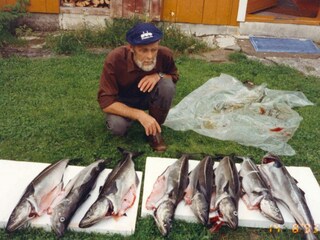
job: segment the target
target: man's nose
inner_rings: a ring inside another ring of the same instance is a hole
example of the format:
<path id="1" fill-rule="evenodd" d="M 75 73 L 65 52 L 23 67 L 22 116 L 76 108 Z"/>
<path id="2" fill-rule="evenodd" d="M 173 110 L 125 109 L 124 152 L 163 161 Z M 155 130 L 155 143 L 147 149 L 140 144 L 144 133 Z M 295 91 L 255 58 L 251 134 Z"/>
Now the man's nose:
<path id="1" fill-rule="evenodd" d="M 153 54 L 152 51 L 148 51 L 146 56 L 148 59 L 152 59 L 153 58 Z"/>

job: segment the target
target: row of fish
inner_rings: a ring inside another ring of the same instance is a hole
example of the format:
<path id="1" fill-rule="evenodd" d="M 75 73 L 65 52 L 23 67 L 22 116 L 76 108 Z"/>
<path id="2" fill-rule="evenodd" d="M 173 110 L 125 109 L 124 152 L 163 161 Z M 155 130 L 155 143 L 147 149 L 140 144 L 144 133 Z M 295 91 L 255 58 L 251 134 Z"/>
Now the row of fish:
<path id="1" fill-rule="evenodd" d="M 69 160 L 65 159 L 50 165 L 36 176 L 27 187 L 24 193 L 9 217 L 6 228 L 6 232 L 12 232 L 24 226 L 32 219 L 40 216 L 46 213 L 51 215 L 51 223 L 52 229 L 58 237 L 63 236 L 73 216 L 80 205 L 87 199 L 90 192 L 94 187 L 99 174 L 105 169 L 105 160 L 98 160 L 83 169 L 73 178 L 69 181 L 65 187 L 63 185 L 63 177 L 68 164 Z M 130 152 L 122 149 L 118 149 L 122 152 L 123 157 L 108 175 L 103 186 L 101 186 L 99 195 L 95 202 L 90 207 L 80 222 L 79 227 L 84 228 L 92 226 L 106 217 L 111 216 L 120 217 L 125 214 L 126 210 L 132 206 L 136 198 L 136 191 L 139 181 L 134 166 L 133 158 L 139 155 L 139 153 Z"/>
<path id="2" fill-rule="evenodd" d="M 194 214 L 200 223 L 210 228 L 211 233 L 217 231 L 222 225 L 226 225 L 235 230 L 238 225 L 238 202 L 241 197 L 249 209 L 257 209 L 268 219 L 278 224 L 284 224 L 284 219 L 276 202 L 281 202 L 290 212 L 298 224 L 304 231 L 306 239 L 318 239 L 314 232 L 314 221 L 311 214 L 305 199 L 304 192 L 297 186 L 297 182 L 289 173 L 279 158 L 280 157 L 270 154 L 264 156 L 260 165 L 258 167 L 249 157 L 242 157 L 226 156 L 219 160 L 218 166 L 214 168 L 214 159 L 210 156 L 205 156 L 189 174 L 188 169 L 188 164 L 189 156 L 185 154 L 171 165 L 158 177 L 146 202 L 146 208 L 153 211 L 153 215 L 156 223 L 162 235 L 165 236 L 171 231 L 175 210 L 180 201 L 184 199 L 185 203 L 190 206 Z M 235 158 L 242 160 L 240 171 L 237 170 L 235 163 Z"/>

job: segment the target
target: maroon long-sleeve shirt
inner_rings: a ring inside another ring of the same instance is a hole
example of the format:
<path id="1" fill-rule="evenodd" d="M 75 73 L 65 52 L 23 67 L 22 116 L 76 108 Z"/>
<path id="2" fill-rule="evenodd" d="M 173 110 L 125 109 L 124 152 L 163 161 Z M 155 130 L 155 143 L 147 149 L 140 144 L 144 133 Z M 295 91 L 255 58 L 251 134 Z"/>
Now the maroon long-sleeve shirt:
<path id="1" fill-rule="evenodd" d="M 130 51 L 129 46 L 122 46 L 115 49 L 108 54 L 104 63 L 103 70 L 101 75 L 98 96 L 98 101 L 101 108 L 103 109 L 117 101 L 118 97 L 138 97 L 148 93 L 144 93 L 139 90 L 138 85 L 139 81 L 145 76 L 155 73 L 163 72 L 172 76 L 172 80 L 176 83 L 179 78 L 178 72 L 174 61 L 172 52 L 168 47 L 159 46 L 156 65 L 154 69 L 148 72 L 142 70 L 133 62 L 133 53 Z"/>

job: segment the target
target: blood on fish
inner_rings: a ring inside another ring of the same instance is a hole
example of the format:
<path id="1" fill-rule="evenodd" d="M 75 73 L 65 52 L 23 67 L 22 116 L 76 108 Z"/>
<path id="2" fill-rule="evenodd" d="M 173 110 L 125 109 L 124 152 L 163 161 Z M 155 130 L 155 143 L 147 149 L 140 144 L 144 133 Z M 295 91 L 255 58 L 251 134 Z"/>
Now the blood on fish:
<path id="1" fill-rule="evenodd" d="M 260 107 L 259 110 L 260 110 L 260 114 L 264 115 L 266 112 L 266 110 L 264 108 Z"/>
<path id="2" fill-rule="evenodd" d="M 220 214 L 215 216 L 211 218 L 210 217 L 210 222 L 213 224 L 209 231 L 212 233 L 219 231 L 219 230 L 223 225 L 224 222 L 221 219 L 221 218 Z"/>
<path id="3" fill-rule="evenodd" d="M 277 127 L 275 128 L 270 129 L 270 131 L 275 132 L 279 132 L 283 130 L 285 128 Z"/>

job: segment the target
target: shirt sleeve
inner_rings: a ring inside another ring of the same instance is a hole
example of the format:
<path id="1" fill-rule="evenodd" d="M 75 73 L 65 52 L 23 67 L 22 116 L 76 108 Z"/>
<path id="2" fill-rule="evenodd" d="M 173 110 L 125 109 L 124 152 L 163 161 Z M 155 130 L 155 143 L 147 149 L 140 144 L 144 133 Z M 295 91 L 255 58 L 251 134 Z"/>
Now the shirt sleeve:
<path id="1" fill-rule="evenodd" d="M 116 82 L 115 68 L 112 54 L 109 54 L 105 60 L 100 80 L 98 95 L 98 102 L 101 108 L 102 109 L 106 108 L 117 100 L 119 91 L 117 81 Z"/>

